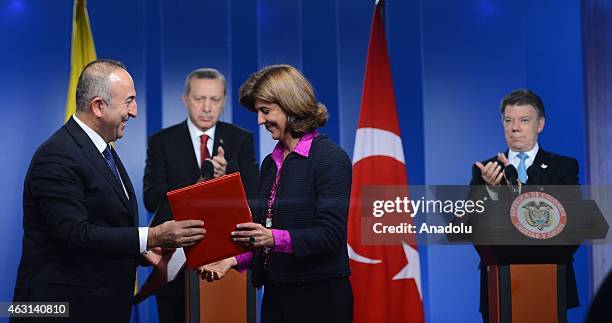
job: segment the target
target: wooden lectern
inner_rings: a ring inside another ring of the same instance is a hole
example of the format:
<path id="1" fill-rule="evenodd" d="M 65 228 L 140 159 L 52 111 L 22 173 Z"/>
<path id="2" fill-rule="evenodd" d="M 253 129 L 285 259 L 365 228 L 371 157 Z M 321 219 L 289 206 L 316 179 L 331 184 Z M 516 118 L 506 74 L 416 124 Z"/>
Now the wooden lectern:
<path id="1" fill-rule="evenodd" d="M 234 270 L 230 270 L 221 280 L 210 282 L 200 279 L 196 271 L 189 271 L 186 275 L 186 286 L 185 290 L 186 294 L 186 323 L 213 323 L 217 322 L 232 323 L 257 323 L 256 302 L 256 289 L 250 284 L 250 272 L 239 273 Z"/>
<path id="2" fill-rule="evenodd" d="M 595 202 L 590 200 L 565 199 L 563 194 L 555 195 L 555 191 L 546 193 L 556 197 L 562 206 L 566 216 L 564 229 L 549 239 L 529 237 L 518 230 L 516 222 L 511 216 L 514 203 L 520 197 L 488 204 L 487 213 L 471 216 L 470 223 L 473 227 L 472 242 L 481 258 L 483 268 L 486 272 L 488 290 L 488 311 L 490 323 L 529 323 L 533 322 L 562 323 L 567 322 L 566 308 L 567 266 L 572 266 L 573 254 L 581 243 L 587 239 L 600 239 L 606 237 L 608 226 Z M 539 207 L 541 202 L 534 202 Z"/>

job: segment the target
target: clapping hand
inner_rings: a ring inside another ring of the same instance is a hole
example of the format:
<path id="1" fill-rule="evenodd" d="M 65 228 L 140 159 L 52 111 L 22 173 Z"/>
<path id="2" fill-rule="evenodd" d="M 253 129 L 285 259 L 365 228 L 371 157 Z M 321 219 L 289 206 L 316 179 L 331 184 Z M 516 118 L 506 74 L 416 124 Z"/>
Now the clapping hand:
<path id="1" fill-rule="evenodd" d="M 224 156 L 224 151 L 223 147 L 219 146 L 217 150 L 217 155 L 215 155 L 212 159 L 208 159 L 212 162 L 214 171 L 213 172 L 214 179 L 215 178 L 225 175 L 226 173 L 227 162 Z"/>
<path id="2" fill-rule="evenodd" d="M 498 161 L 494 161 L 488 162 L 485 166 L 480 162 L 476 162 L 475 165 L 479 168 L 481 172 L 481 176 L 485 183 L 492 189 L 496 190 L 502 179 L 505 173 L 502 170 L 502 164 L 505 168 L 509 163 L 508 158 L 502 153 L 497 153 Z"/>

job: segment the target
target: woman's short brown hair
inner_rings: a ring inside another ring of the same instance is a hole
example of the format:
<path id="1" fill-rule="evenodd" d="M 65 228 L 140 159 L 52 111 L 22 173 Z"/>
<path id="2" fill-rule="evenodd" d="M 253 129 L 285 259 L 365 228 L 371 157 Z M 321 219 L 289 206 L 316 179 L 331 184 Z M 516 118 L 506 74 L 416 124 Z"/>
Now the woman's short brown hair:
<path id="1" fill-rule="evenodd" d="M 312 85 L 308 81 L 297 69 L 289 65 L 269 65 L 251 75 L 242 85 L 239 90 L 239 101 L 244 107 L 253 112 L 257 112 L 255 105 L 256 100 L 277 104 L 287 116 L 287 129 L 295 139 L 305 134 L 325 125 L 328 119 L 328 111 L 323 103 L 317 102 Z"/>

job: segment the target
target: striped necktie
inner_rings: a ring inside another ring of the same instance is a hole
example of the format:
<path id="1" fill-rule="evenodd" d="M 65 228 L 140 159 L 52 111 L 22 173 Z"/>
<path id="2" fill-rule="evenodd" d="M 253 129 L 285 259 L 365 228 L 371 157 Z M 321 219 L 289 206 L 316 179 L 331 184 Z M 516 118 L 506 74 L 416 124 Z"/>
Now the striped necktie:
<path id="1" fill-rule="evenodd" d="M 112 154 L 111 150 L 110 145 L 107 145 L 106 149 L 102 152 L 107 164 L 117 179 L 121 184 L 121 179 Z"/>

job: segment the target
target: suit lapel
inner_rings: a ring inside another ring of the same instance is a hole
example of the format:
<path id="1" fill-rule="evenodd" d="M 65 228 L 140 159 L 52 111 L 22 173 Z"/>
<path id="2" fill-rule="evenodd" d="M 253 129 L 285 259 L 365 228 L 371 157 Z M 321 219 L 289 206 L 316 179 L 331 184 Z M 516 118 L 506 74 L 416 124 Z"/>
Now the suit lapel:
<path id="1" fill-rule="evenodd" d="M 540 147 L 535 157 L 533 164 L 528 168 L 527 172 L 532 175 L 528 179 L 527 184 L 531 185 L 536 184 L 531 180 L 535 177 L 537 177 L 541 183 L 537 183 L 538 184 L 545 183 L 549 182 L 550 173 L 546 167 L 549 163 L 548 153 L 546 152 Z"/>
<path id="2" fill-rule="evenodd" d="M 101 175 L 111 186 L 121 201 L 128 210 L 131 210 L 126 196 L 122 186 L 110 169 L 104 158 L 95 145 L 80 126 L 71 118 L 65 125 L 68 130 L 83 153 Z M 127 173 L 124 178 L 128 178 Z M 125 175 L 121 174 L 122 178 Z"/>
<path id="3" fill-rule="evenodd" d="M 117 167 L 124 185 L 129 197 L 129 201 L 128 202 L 130 206 L 129 210 L 132 215 L 133 223 L 136 227 L 139 223 L 138 218 L 138 213 L 137 202 L 133 186 L 130 179 L 128 174 L 117 153 L 112 149 L 113 154 L 115 161 Z M 122 186 L 121 188 L 122 192 L 123 190 Z M 125 196 L 125 194 L 122 195 Z"/>

